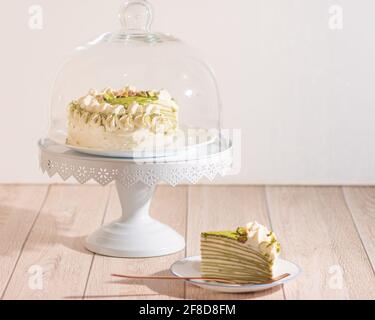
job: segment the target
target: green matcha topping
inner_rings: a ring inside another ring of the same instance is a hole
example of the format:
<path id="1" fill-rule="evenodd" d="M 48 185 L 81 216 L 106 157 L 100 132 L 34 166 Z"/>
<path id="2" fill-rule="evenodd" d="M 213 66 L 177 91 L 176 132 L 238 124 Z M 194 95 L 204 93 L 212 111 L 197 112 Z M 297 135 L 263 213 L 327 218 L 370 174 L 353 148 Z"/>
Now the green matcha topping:
<path id="1" fill-rule="evenodd" d="M 216 236 L 226 238 L 233 240 L 236 240 L 240 242 L 245 243 L 247 240 L 247 233 L 245 228 L 241 227 L 240 227 L 235 231 L 227 231 L 207 232 L 203 232 L 202 235 L 203 237 L 212 236 Z"/>
<path id="2" fill-rule="evenodd" d="M 225 231 L 207 232 L 203 232 L 201 235 L 206 238 L 208 236 L 214 236 L 231 239 L 232 240 L 236 240 L 242 243 L 244 243 L 248 240 L 248 236 L 246 228 L 242 227 L 238 227 L 235 231 Z M 276 251 L 278 254 L 281 250 L 281 247 L 279 242 L 277 240 L 275 235 L 272 231 L 266 236 L 272 237 L 268 245 L 267 243 L 267 247 L 269 247 L 275 245 L 276 247 Z"/>
<path id="3" fill-rule="evenodd" d="M 126 107 L 130 105 L 135 102 L 139 104 L 140 105 L 146 105 L 154 102 L 158 100 L 158 98 L 156 94 L 151 95 L 151 93 L 147 93 L 147 92 L 144 94 L 141 92 L 136 95 L 130 96 L 126 96 L 111 94 L 104 94 L 104 101 L 112 105 L 122 105 Z"/>
<path id="4" fill-rule="evenodd" d="M 102 98 L 106 102 L 112 105 L 122 105 L 126 107 L 130 105 L 135 102 L 141 105 L 146 105 L 158 100 L 157 92 L 152 91 L 133 91 L 126 89 L 119 91 L 108 91 L 104 93 L 102 97 L 100 95 L 95 98 L 99 99 Z"/>
<path id="5" fill-rule="evenodd" d="M 121 98 L 115 98 L 105 101 L 113 105 L 122 105 L 127 107 L 128 106 L 135 102 L 139 104 L 140 105 L 147 105 L 155 101 L 159 98 L 155 97 L 151 98 L 135 97 L 125 97 Z"/>
<path id="6" fill-rule="evenodd" d="M 103 95 L 104 99 L 109 101 L 116 98 L 139 98 L 152 99 L 157 100 L 158 96 L 158 93 L 154 91 L 134 91 L 127 88 L 117 91 L 110 90 L 106 91 Z"/>

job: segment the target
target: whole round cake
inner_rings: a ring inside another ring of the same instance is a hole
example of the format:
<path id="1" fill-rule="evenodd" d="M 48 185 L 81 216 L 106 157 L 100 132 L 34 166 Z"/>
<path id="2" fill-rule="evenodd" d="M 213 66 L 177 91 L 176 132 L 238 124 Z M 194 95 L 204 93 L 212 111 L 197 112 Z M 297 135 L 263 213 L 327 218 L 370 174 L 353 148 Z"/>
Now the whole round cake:
<path id="1" fill-rule="evenodd" d="M 119 90 L 107 88 L 102 91 L 90 90 L 88 94 L 70 103 L 68 114 L 68 129 L 67 144 L 75 146 L 105 150 L 118 151 L 156 149 L 172 145 L 179 131 L 178 116 L 178 106 L 169 93 L 165 90 L 156 91 L 152 90 L 146 91 L 138 91 L 133 87 L 128 86 Z"/>

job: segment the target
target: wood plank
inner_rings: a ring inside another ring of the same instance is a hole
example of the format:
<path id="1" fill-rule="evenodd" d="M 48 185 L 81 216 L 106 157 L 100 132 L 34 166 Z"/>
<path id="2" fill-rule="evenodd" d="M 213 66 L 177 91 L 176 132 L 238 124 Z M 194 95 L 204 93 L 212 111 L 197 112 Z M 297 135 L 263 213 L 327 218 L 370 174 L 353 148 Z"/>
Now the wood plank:
<path id="1" fill-rule="evenodd" d="M 351 212 L 358 231 L 373 267 L 373 270 L 375 270 L 375 187 L 345 187 L 343 189 L 346 200 L 349 208 Z M 374 295 L 375 298 L 375 292 Z"/>
<path id="2" fill-rule="evenodd" d="M 33 225 L 39 213 L 48 191 L 48 186 L 10 185 L 0 185 L 0 297 L 2 297 L 7 284 L 19 258 L 22 248 Z"/>
<path id="3" fill-rule="evenodd" d="M 107 257 L 96 255 L 92 267 L 85 296 L 86 299 L 104 298 L 113 299 L 175 299 L 184 297 L 184 283 L 179 281 L 133 280 L 117 281 L 111 277 L 111 273 L 124 274 L 129 274 L 164 275 L 169 274 L 169 267 L 175 261 L 184 257 L 185 252 L 183 251 L 178 253 L 166 256 L 153 258 L 131 259 L 122 259 Z M 174 188 L 167 186 L 159 186 L 156 190 L 154 197 L 151 204 L 151 215 L 164 223 L 169 225 L 181 234 L 185 236 L 187 205 L 187 188 L 183 186 Z M 121 210 L 116 190 L 114 187 L 111 191 L 110 201 L 106 215 L 105 222 L 108 223 L 119 217 Z"/>
<path id="4" fill-rule="evenodd" d="M 101 224 L 110 189 L 97 186 L 66 186 L 62 185 L 51 187 L 46 201 L 25 245 L 24 249 L 4 295 L 4 299 L 61 299 L 70 295 L 83 295 L 93 255 L 83 248 L 83 237 L 94 230 Z M 37 281 L 42 278 L 42 282 Z M 37 277 L 42 274 L 41 278 Z"/>
<path id="5" fill-rule="evenodd" d="M 374 275 L 344 199 L 343 194 L 340 188 L 324 187 L 319 188 L 309 187 L 266 187 L 270 214 L 274 230 L 280 240 L 284 257 L 300 265 L 304 273 L 296 280 L 289 283 L 284 286 L 285 295 L 287 299 L 358 299 L 374 298 L 375 286 L 375 279 Z"/>
<path id="6" fill-rule="evenodd" d="M 270 226 L 267 209 L 264 188 L 260 187 L 220 186 L 194 186 L 189 188 L 189 206 L 187 240 L 187 256 L 200 255 L 200 233 L 204 231 L 234 229 L 247 223 L 255 220 L 264 225 Z M 227 294 L 217 293 L 199 288 L 188 284 L 186 287 L 186 298 L 191 299 L 283 299 L 283 292 L 281 286 L 261 293 L 238 294 Z"/>

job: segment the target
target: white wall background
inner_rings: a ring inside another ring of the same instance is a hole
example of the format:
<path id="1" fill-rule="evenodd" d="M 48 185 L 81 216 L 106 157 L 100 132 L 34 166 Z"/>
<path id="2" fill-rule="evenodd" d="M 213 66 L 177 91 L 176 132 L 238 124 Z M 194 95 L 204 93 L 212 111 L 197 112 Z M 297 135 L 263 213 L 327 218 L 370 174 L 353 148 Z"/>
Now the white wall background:
<path id="1" fill-rule="evenodd" d="M 375 62 L 374 20 L 375 4 L 374 0 L 232 0 L 150 0 L 155 10 L 154 30 L 170 32 L 201 50 L 216 72 L 224 103 L 224 126 L 228 128 L 242 128 L 242 169 L 240 174 L 219 181 L 236 183 L 313 184 L 375 184 Z M 0 134 L 0 182 L 45 182 L 50 180 L 39 171 L 37 141 L 46 131 L 50 90 L 57 71 L 66 54 L 76 46 L 103 32 L 118 29 L 117 13 L 121 0 L 66 0 L 62 1 L 40 0 L 1 0 L 0 35 L 1 39 L 0 80 L 1 95 Z M 31 30 L 28 25 L 30 5 L 42 5 L 44 17 L 43 30 Z M 340 4 L 344 11 L 343 30 L 329 29 L 329 7 Z"/>

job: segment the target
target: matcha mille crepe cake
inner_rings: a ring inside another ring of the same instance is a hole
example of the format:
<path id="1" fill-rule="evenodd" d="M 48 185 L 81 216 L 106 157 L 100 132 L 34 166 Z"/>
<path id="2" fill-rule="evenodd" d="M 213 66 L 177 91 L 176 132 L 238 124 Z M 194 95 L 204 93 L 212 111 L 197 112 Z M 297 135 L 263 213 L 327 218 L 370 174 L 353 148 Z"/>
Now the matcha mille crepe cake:
<path id="1" fill-rule="evenodd" d="M 274 267 L 280 253 L 280 245 L 274 233 L 256 222 L 251 222 L 245 227 L 240 227 L 235 231 L 225 231 L 203 232 L 201 235 L 201 271 L 202 277 L 207 278 L 221 279 L 225 282 L 231 282 L 239 284 L 258 284 L 265 283 L 273 279 L 274 275 Z"/>

